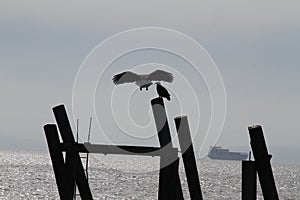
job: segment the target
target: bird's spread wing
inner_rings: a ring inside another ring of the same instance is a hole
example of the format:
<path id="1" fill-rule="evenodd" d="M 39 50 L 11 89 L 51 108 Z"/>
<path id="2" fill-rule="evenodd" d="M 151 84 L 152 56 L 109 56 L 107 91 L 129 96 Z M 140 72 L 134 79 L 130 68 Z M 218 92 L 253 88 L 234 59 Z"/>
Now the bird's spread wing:
<path id="1" fill-rule="evenodd" d="M 150 73 L 147 79 L 150 80 L 155 81 L 159 81 L 172 82 L 174 78 L 173 74 L 170 73 L 162 70 L 155 70 L 154 72 Z"/>
<path id="2" fill-rule="evenodd" d="M 113 79 L 114 84 L 118 85 L 119 84 L 128 83 L 135 82 L 139 80 L 140 80 L 140 76 L 132 72 L 128 71 L 122 73 L 115 75 L 114 74 L 112 81 Z"/>

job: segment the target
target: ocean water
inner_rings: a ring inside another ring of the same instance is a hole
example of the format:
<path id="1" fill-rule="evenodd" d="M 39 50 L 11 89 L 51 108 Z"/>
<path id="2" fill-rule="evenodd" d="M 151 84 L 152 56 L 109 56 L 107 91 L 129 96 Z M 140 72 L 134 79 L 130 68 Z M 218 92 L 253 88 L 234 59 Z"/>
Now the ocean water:
<path id="1" fill-rule="evenodd" d="M 90 154 L 89 180 L 94 199 L 121 200 L 141 199 L 143 200 L 157 199 L 158 187 L 158 172 L 159 162 L 158 158 L 129 156 L 112 156 L 94 155 Z M 0 199 L 6 199 L 10 200 L 19 199 L 59 199 L 58 193 L 50 159 L 48 153 L 8 152 L 0 152 Z M 201 182 L 202 191 L 204 199 L 212 200 L 216 200 L 229 199 L 227 200 L 241 199 L 241 162 L 237 161 L 216 161 L 206 159 L 202 160 L 198 160 L 198 169 Z M 280 199 L 285 200 L 300 200 L 300 165 L 289 165 L 272 163 L 276 184 Z M 180 171 L 181 181 L 185 198 L 189 199 L 188 189 L 183 167 L 181 162 Z M 258 199 L 263 199 L 260 189 L 258 191 Z"/>

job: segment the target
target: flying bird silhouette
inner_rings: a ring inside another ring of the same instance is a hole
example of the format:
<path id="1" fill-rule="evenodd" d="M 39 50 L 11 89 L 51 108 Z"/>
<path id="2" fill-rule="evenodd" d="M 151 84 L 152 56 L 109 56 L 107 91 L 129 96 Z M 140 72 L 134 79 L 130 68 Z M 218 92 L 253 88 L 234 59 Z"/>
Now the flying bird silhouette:
<path id="1" fill-rule="evenodd" d="M 168 72 L 161 70 L 156 70 L 149 74 L 143 74 L 139 75 L 135 73 L 128 71 L 123 72 L 119 74 L 113 76 L 113 79 L 112 79 L 115 85 L 117 85 L 127 83 L 135 83 L 140 89 L 141 90 L 146 87 L 146 91 L 153 83 L 153 81 L 159 81 L 172 82 L 174 78 L 172 74 Z"/>
<path id="2" fill-rule="evenodd" d="M 169 102 L 170 100 L 170 95 L 167 89 L 160 84 L 160 82 L 155 83 L 157 84 L 156 89 L 158 94 L 160 98 L 164 98 L 163 97 L 167 99 Z"/>

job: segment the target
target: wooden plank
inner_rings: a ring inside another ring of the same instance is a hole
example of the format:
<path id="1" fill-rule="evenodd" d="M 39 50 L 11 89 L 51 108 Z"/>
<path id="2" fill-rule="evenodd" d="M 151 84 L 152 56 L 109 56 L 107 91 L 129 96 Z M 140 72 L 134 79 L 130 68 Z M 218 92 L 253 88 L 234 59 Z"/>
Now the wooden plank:
<path id="1" fill-rule="evenodd" d="M 113 145 L 92 144 L 90 143 L 80 143 L 72 145 L 61 143 L 60 145 L 60 149 L 65 152 L 68 151 L 75 151 L 81 153 L 91 153 L 106 154 L 104 155 L 111 154 L 129 155 L 138 156 L 159 156 L 163 154 L 165 152 L 159 147 L 155 147 L 135 146 Z M 178 148 L 172 148 L 169 150 L 178 152 Z"/>

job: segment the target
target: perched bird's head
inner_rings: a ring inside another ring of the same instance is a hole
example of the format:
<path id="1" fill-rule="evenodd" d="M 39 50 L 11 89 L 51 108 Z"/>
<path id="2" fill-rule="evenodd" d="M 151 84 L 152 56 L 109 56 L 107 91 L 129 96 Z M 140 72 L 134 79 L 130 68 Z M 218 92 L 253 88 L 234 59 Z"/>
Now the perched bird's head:
<path id="1" fill-rule="evenodd" d="M 159 82 L 157 82 L 154 84 L 161 85 L 161 83 Z"/>

